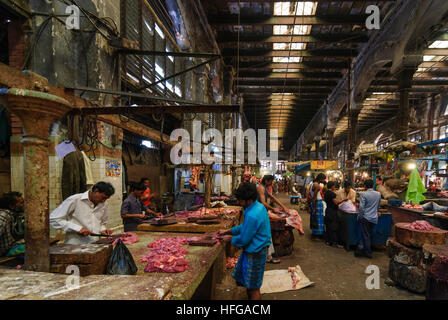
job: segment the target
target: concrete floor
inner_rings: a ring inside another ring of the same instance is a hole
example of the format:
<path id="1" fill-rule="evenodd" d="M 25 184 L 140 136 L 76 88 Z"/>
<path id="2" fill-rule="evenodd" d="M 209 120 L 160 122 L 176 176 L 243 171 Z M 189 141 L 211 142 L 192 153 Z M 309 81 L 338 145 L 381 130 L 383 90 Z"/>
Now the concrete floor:
<path id="1" fill-rule="evenodd" d="M 264 294 L 262 298 L 266 300 L 395 300 L 424 300 L 426 296 L 412 293 L 404 289 L 387 286 L 384 282 L 388 275 L 389 261 L 385 249 L 375 250 L 372 259 L 354 257 L 353 251 L 347 251 L 342 248 L 335 248 L 327 246 L 323 240 L 312 240 L 309 225 L 309 214 L 305 212 L 300 212 L 304 225 L 305 235 L 301 236 L 295 231 L 294 251 L 291 256 L 281 257 L 281 264 L 267 264 L 266 270 L 285 269 L 299 264 L 306 275 L 314 285 L 300 290 L 269 294 Z M 244 288 L 237 288 L 229 270 L 222 284 L 217 286 L 216 299 L 247 299 Z M 380 289 L 367 289 L 365 283 L 368 276 L 365 272 L 368 265 L 377 265 L 380 271 Z M 298 209 L 298 206 L 289 204 L 289 197 L 284 194 L 279 194 L 279 199 L 289 207 Z"/>

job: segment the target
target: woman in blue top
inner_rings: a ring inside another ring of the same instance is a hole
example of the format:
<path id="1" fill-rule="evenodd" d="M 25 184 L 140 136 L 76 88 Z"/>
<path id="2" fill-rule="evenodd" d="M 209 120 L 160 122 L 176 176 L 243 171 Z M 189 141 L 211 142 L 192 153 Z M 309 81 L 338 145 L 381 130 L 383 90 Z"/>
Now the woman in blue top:
<path id="1" fill-rule="evenodd" d="M 238 200 L 240 205 L 244 208 L 244 220 L 242 224 L 227 230 L 218 231 L 225 241 L 231 241 L 234 246 L 241 247 L 243 251 L 232 274 L 238 285 L 246 287 L 248 296 L 250 300 L 260 300 L 261 296 L 260 289 L 262 284 L 267 254 L 267 249 L 271 242 L 271 233 L 269 217 L 266 209 L 264 205 L 257 201 L 257 190 L 255 185 L 250 183 L 244 183 L 236 190 L 235 195 Z"/>

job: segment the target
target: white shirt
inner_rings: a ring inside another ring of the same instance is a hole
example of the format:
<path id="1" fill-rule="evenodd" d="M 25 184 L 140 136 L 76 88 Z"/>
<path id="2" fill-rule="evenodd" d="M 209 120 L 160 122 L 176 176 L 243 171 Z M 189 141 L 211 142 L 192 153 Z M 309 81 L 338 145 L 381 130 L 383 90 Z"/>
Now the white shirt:
<path id="1" fill-rule="evenodd" d="M 94 233 L 100 233 L 105 230 L 109 215 L 108 205 L 104 202 L 99 204 L 95 207 L 93 203 L 89 199 L 88 195 L 89 191 L 84 192 L 86 193 L 72 195 L 68 198 L 50 214 L 50 226 L 55 229 L 66 231 L 65 244 L 88 244 L 96 241 L 100 238 L 91 236 L 82 236 L 77 233 L 83 228 L 85 228 Z"/>

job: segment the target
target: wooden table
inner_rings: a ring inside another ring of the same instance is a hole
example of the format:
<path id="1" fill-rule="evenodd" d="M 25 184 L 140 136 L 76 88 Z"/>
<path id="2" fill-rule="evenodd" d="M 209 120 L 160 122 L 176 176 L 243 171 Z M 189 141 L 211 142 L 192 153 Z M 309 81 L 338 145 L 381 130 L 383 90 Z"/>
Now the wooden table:
<path id="1" fill-rule="evenodd" d="M 195 236 L 195 234 L 180 233 L 142 232 L 136 232 L 139 238 L 139 242 L 127 246 L 133 256 L 138 269 L 137 276 L 144 276 L 157 278 L 161 276 L 167 277 L 171 279 L 175 285 L 171 289 L 169 295 L 169 299 L 178 299 L 187 300 L 192 298 L 197 299 L 213 299 L 217 280 L 219 282 L 222 277 L 222 273 L 224 269 L 224 246 L 221 244 L 211 247 L 193 246 L 187 246 L 188 253 L 186 258 L 190 263 L 189 269 L 180 273 L 148 273 L 143 271 L 148 263 L 139 261 L 151 250 L 146 246 L 150 243 L 160 238 L 181 236 L 190 237 Z"/>
<path id="2" fill-rule="evenodd" d="M 387 205 L 388 209 L 392 214 L 393 224 L 404 222 L 411 223 L 417 220 L 425 220 L 432 225 L 439 228 L 443 230 L 448 230 L 448 222 L 447 217 L 442 216 L 434 214 L 434 211 L 429 211 L 412 209 L 400 207 L 395 207 Z"/>
<path id="3" fill-rule="evenodd" d="M 216 283 L 224 267 L 223 262 L 223 245 L 216 245 L 212 247 L 203 247 L 189 246 L 186 259 L 190 262 L 190 268 L 184 272 L 172 274 L 166 273 L 144 273 L 146 262 L 140 262 L 140 258 L 146 255 L 149 251 L 148 244 L 161 237 L 178 236 L 194 236 L 194 234 L 177 234 L 138 232 L 139 242 L 127 246 L 133 256 L 138 269 L 137 275 L 122 276 L 102 275 L 93 275 L 80 278 L 80 288 L 67 288 L 66 283 L 70 275 L 27 271 L 0 267 L 0 300 L 12 299 L 17 300 L 26 300 L 30 299 L 37 300 L 47 299 L 54 300 L 124 300 L 128 299 L 133 300 L 190 299 L 213 299 Z"/>
<path id="4" fill-rule="evenodd" d="M 240 211 L 235 215 L 235 219 L 230 220 L 221 218 L 217 219 L 221 222 L 218 224 L 210 224 L 182 223 L 178 222 L 177 224 L 155 226 L 148 223 L 143 223 L 139 225 L 137 229 L 138 231 L 161 232 L 171 232 L 194 233 L 199 233 L 214 232 L 219 230 L 228 229 L 232 227 L 241 223 L 243 217 L 242 212 L 242 208 L 237 206 L 229 206 L 222 209 L 237 209 Z"/>

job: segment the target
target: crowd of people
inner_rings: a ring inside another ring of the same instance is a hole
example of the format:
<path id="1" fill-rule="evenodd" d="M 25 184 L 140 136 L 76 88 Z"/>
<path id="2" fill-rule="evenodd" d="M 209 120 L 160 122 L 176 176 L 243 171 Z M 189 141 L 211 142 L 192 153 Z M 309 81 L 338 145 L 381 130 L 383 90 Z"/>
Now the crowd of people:
<path id="1" fill-rule="evenodd" d="M 326 182 L 326 175 L 322 173 L 317 175 L 316 179 L 311 183 L 307 189 L 307 200 L 310 210 L 310 227 L 312 232 L 312 236 L 324 238 L 327 245 L 335 247 L 340 247 L 338 237 L 340 224 L 338 218 L 338 213 L 339 206 L 345 202 L 350 202 L 354 207 L 357 194 L 349 181 L 344 181 L 342 189 L 337 182 L 333 181 Z M 371 240 L 374 226 L 378 223 L 379 210 L 381 199 L 381 194 L 373 189 L 374 184 L 372 180 L 365 180 L 362 185 L 367 190 L 360 195 L 359 206 L 357 209 L 357 220 L 361 233 L 361 237 L 355 253 L 356 257 L 372 257 L 371 246 Z"/>

